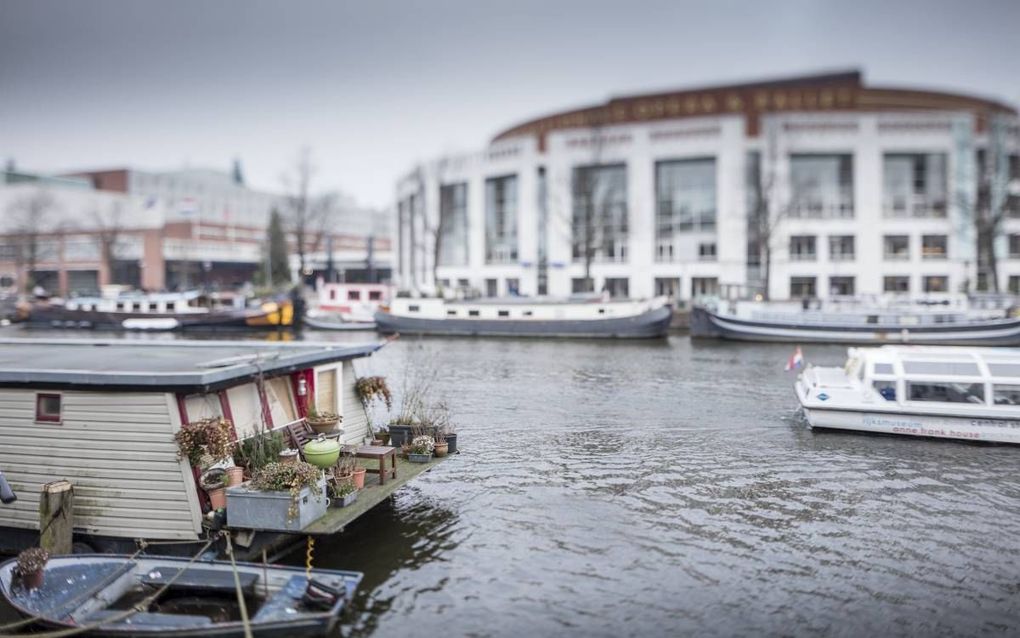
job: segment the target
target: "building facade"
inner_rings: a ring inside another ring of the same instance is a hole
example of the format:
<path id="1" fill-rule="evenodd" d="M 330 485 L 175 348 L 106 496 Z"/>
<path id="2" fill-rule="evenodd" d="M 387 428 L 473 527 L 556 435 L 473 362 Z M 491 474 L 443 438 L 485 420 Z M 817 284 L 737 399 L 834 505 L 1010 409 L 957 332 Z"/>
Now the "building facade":
<path id="1" fill-rule="evenodd" d="M 234 288 L 258 279 L 265 267 L 265 241 L 271 210 L 286 211 L 286 197 L 249 188 L 228 173 L 206 170 L 186 170 L 157 173 L 125 169 L 80 172 L 57 177 L 5 171 L 0 177 L 0 292 L 24 291 L 28 283 L 59 295 L 93 292 L 108 284 L 122 284 L 149 290 L 205 288 Z M 291 279 L 296 282 L 302 274 L 309 283 L 331 271 L 335 280 L 388 280 L 390 271 L 389 215 L 356 206 L 352 200 L 338 197 L 331 200 L 333 208 L 327 222 L 310 229 L 307 235 L 305 273 L 300 273 L 293 236 L 289 236 L 291 247 Z"/>
<path id="2" fill-rule="evenodd" d="M 955 94 L 865 86 L 858 71 L 765 82 L 617 98 L 600 105 L 539 118 L 501 132 L 482 152 L 441 158 L 417 167 L 398 181 L 395 237 L 398 285 L 422 292 L 467 286 L 488 295 L 561 295 L 594 290 L 632 298 L 665 294 L 684 301 L 704 296 L 764 293 L 775 299 L 840 295 L 973 290 L 990 286 L 989 260 L 978 255 L 977 219 L 1002 214 L 994 242 L 999 285 L 1020 291 L 1020 130 L 1015 109 L 996 102 Z"/>

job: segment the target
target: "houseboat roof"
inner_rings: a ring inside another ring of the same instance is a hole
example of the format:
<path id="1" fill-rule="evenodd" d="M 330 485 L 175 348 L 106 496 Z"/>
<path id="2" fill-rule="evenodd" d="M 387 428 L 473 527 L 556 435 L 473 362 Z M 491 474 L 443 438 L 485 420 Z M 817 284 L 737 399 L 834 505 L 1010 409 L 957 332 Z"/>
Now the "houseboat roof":
<path id="1" fill-rule="evenodd" d="M 0 339 L 0 387 L 73 388 L 104 390 L 153 390 L 206 392 L 237 384 L 260 374 L 273 375 L 284 374 L 313 366 L 369 356 L 384 345 L 385 341 L 357 345 L 319 342 L 273 343 L 242 341 L 148 341 L 53 339 Z"/>

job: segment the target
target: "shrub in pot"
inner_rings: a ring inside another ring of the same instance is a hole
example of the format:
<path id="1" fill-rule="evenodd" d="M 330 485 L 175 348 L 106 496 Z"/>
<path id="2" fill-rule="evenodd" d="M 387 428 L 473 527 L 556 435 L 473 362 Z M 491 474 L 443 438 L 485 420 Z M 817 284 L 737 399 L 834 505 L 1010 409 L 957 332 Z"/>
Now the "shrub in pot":
<path id="1" fill-rule="evenodd" d="M 428 435 L 418 435 L 410 443 L 408 454 L 408 461 L 418 463 L 428 463 L 431 459 L 435 444 L 434 439 Z"/>
<path id="2" fill-rule="evenodd" d="M 230 421 L 219 417 L 213 417 L 182 425 L 181 429 L 174 435 L 178 446 L 178 457 L 182 459 L 187 458 L 191 465 L 197 467 L 207 466 L 230 458 L 234 445 L 232 440 L 233 426 Z"/>
<path id="3" fill-rule="evenodd" d="M 353 481 L 348 480 L 330 483 L 330 493 L 333 500 L 332 504 L 338 507 L 347 507 L 357 500 L 358 490 Z"/>
<path id="4" fill-rule="evenodd" d="M 313 494 L 321 494 L 319 484 L 322 474 L 320 469 L 310 464 L 298 461 L 293 463 L 271 463 L 254 474 L 251 483 L 251 487 L 260 491 L 276 491 L 289 492 L 291 499 L 288 511 L 288 521 L 298 517 L 298 499 L 301 492 L 304 488 L 308 488 Z"/>
<path id="5" fill-rule="evenodd" d="M 38 547 L 34 547 L 25 550 L 18 554 L 17 561 L 16 570 L 24 587 L 29 590 L 37 589 L 42 586 L 44 579 L 44 569 L 49 557 L 49 553 L 45 550 Z"/>
<path id="6" fill-rule="evenodd" d="M 221 468 L 213 468 L 203 473 L 199 479 L 199 483 L 203 490 L 205 490 L 209 498 L 211 509 L 216 510 L 222 509 L 226 507 L 226 496 L 225 489 L 227 486 L 229 478 L 227 471 Z"/>

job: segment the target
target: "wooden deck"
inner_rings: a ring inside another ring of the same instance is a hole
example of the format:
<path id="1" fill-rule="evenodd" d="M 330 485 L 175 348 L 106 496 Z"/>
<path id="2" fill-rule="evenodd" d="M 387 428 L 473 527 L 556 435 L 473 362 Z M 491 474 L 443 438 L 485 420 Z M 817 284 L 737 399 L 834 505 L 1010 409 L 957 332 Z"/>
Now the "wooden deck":
<path id="1" fill-rule="evenodd" d="M 411 463 L 405 459 L 398 458 L 397 479 L 387 479 L 385 485 L 380 485 L 378 475 L 367 473 L 364 488 L 359 491 L 357 501 L 348 507 L 330 507 L 324 516 L 301 531 L 301 535 L 328 535 L 343 531 L 345 526 L 373 508 L 416 477 L 431 469 L 448 458 L 434 458 L 428 464 Z M 359 459 L 359 464 L 363 467 L 378 467 L 377 461 Z"/>

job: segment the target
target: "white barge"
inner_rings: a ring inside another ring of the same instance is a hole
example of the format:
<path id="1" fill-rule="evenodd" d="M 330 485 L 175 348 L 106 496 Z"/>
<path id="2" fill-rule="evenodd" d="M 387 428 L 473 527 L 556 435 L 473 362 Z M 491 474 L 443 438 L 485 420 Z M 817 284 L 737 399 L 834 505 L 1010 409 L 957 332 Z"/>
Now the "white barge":
<path id="1" fill-rule="evenodd" d="M 379 332 L 442 335 L 528 337 L 624 338 L 652 338 L 666 336 L 672 316 L 672 309 L 665 297 L 643 300 L 568 299 L 564 300 L 520 298 L 449 301 L 439 298 L 394 298 L 389 308 L 376 313 L 375 317 Z"/>
<path id="2" fill-rule="evenodd" d="M 904 346 L 884 346 L 877 348 L 849 348 L 847 363 L 843 368 L 810 366 L 799 375 L 794 389 L 810 427 L 990 442 L 1020 443 L 1020 349 Z"/>
<path id="3" fill-rule="evenodd" d="M 382 344 L 271 343 L 207 341 L 111 341 L 10 339 L 0 341 L 0 468 L 18 496 L 17 501 L 0 509 L 0 551 L 15 551 L 38 541 L 40 492 L 42 485 L 62 478 L 72 482 L 76 495 L 74 509 L 75 541 L 101 552 L 134 552 L 136 539 L 179 542 L 185 554 L 188 542 L 198 543 L 208 535 L 206 515 L 211 508 L 198 484 L 198 470 L 179 456 L 174 436 L 185 423 L 218 416 L 232 423 L 232 438 L 243 439 L 265 429 L 281 429 L 302 421 L 312 397 L 319 411 L 335 412 L 342 417 L 341 443 L 360 443 L 370 436 L 368 417 L 356 393 L 353 361 L 376 351 Z M 260 532 L 237 541 L 247 550 L 277 540 Z"/>

